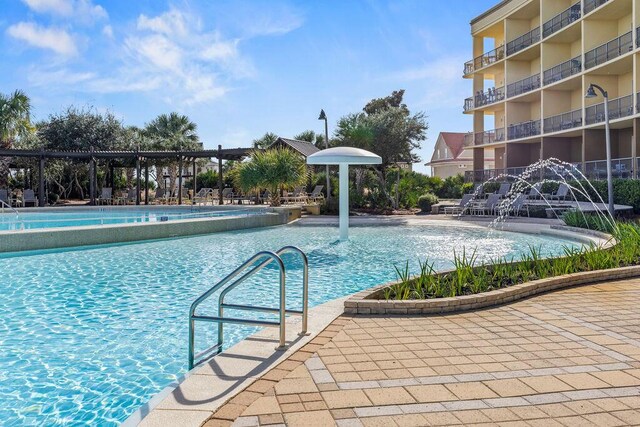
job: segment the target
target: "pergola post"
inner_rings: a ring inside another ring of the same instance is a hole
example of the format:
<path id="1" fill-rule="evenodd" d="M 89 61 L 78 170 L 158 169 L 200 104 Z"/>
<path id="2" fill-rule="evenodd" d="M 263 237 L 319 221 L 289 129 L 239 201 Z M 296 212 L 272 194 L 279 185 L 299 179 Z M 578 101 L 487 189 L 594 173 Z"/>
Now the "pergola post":
<path id="1" fill-rule="evenodd" d="M 193 195 L 192 204 L 195 204 L 195 197 L 197 189 L 197 185 L 196 168 L 196 159 L 194 156 L 192 165 L 193 185 Z"/>
<path id="2" fill-rule="evenodd" d="M 219 199 L 219 205 L 223 205 L 223 196 L 224 184 L 223 180 L 222 159 L 222 146 L 218 144 L 218 185 L 219 191 L 218 195 Z"/>
<path id="3" fill-rule="evenodd" d="M 114 167 L 113 160 L 110 160 L 109 162 L 110 188 L 111 186 L 112 191 L 115 190 L 115 184 Z"/>
<path id="4" fill-rule="evenodd" d="M 38 203 L 40 207 L 45 207 L 45 178 L 44 173 L 45 165 L 44 148 L 39 158 L 39 176 L 38 199 Z"/>
<path id="5" fill-rule="evenodd" d="M 145 159 L 145 205 L 149 205 L 149 163 L 148 159 Z"/>
<path id="6" fill-rule="evenodd" d="M 182 196 L 183 174 L 183 157 L 181 153 L 179 156 L 178 178 L 178 204 L 181 205 L 182 203 Z"/>
<path id="7" fill-rule="evenodd" d="M 89 165 L 89 183 L 90 201 L 90 205 L 93 206 L 95 205 L 96 179 L 95 180 L 96 162 L 93 154 L 94 150 L 91 146 L 90 151 L 91 155 Z"/>
<path id="8" fill-rule="evenodd" d="M 140 205 L 141 180 L 141 170 L 140 157 L 137 153 L 136 158 L 136 205 Z"/>

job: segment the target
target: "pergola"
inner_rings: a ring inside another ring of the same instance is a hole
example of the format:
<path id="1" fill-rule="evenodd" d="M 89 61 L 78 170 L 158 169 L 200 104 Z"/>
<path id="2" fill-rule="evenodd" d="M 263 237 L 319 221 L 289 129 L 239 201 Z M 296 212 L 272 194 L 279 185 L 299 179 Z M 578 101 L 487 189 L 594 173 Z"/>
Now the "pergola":
<path id="1" fill-rule="evenodd" d="M 222 205 L 222 193 L 224 188 L 222 166 L 222 160 L 241 160 L 252 152 L 253 148 L 238 148 L 224 149 L 219 144 L 217 150 L 162 151 L 161 151 L 103 151 L 90 149 L 86 151 L 31 150 L 9 149 L 0 150 L 0 157 L 38 159 L 39 163 L 39 173 L 38 202 L 41 207 L 45 205 L 45 183 L 44 170 L 47 159 L 86 160 L 89 164 L 89 182 L 90 204 L 95 205 L 97 182 L 97 170 L 96 163 L 98 159 L 109 160 L 110 175 L 113 188 L 113 169 L 117 160 L 128 160 L 135 164 L 136 174 L 136 185 L 137 191 L 136 204 L 141 204 L 141 171 L 144 166 L 145 191 L 143 203 L 148 204 L 149 200 L 148 182 L 149 178 L 149 159 L 179 160 L 178 188 L 181 189 L 183 177 L 182 170 L 185 162 L 191 162 L 193 166 L 194 186 L 195 190 L 196 160 L 204 158 L 218 158 L 218 173 L 219 201 Z M 182 191 L 178 191 L 178 203 L 182 204 Z"/>

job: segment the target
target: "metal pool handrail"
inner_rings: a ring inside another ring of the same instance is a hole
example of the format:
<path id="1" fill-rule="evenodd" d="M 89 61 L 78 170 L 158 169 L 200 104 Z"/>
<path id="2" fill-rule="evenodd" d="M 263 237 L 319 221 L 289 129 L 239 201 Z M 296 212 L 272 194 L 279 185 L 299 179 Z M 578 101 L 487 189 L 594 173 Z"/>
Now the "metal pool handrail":
<path id="1" fill-rule="evenodd" d="M 282 349 L 286 347 L 285 339 L 286 325 L 285 318 L 286 314 L 302 315 L 302 328 L 301 335 L 306 334 L 308 317 L 308 260 L 303 251 L 293 246 L 286 246 L 275 252 L 267 251 L 259 252 L 249 259 L 227 276 L 195 300 L 190 307 L 189 318 L 189 370 L 195 366 L 195 321 L 213 322 L 218 324 L 218 343 L 198 354 L 197 357 L 209 355 L 221 352 L 223 341 L 223 324 L 227 323 L 260 326 L 279 327 L 279 345 L 276 349 Z M 279 308 L 224 303 L 224 298 L 230 291 L 250 277 L 275 261 L 279 269 Z M 298 253 L 303 261 L 303 305 L 302 310 L 286 310 L 286 277 L 284 263 L 280 256 L 288 252 Z M 260 312 L 279 313 L 279 321 L 273 321 L 224 317 L 224 308 Z M 218 316 L 202 316 L 194 314 L 197 307 L 214 293 L 225 286 L 218 299 Z M 263 261 L 248 272 L 245 271 L 262 258 Z"/>
<path id="2" fill-rule="evenodd" d="M 18 216 L 19 216 L 19 212 L 14 208 L 1 199 L 0 201 L 0 210 L 4 215 L 5 208 L 7 208 Z"/>

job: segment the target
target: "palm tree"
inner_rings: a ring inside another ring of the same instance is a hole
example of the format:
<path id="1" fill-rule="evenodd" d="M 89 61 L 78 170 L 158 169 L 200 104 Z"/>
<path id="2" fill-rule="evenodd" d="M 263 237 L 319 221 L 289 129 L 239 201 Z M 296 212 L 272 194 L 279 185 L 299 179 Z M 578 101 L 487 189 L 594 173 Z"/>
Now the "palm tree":
<path id="1" fill-rule="evenodd" d="M 168 114 L 162 114 L 146 125 L 143 133 L 151 142 L 152 147 L 159 150 L 179 151 L 184 150 L 192 150 L 200 148 L 199 143 L 199 138 L 197 134 L 197 125 L 193 122 L 185 115 L 181 115 L 175 112 Z M 174 188 L 178 171 L 176 162 L 170 162 L 168 165 L 170 180 L 169 185 L 170 190 Z M 163 165 L 156 165 L 157 168 Z"/>
<path id="2" fill-rule="evenodd" d="M 270 204 L 273 206 L 280 206 L 280 197 L 279 190 L 282 188 L 289 188 L 305 183 L 307 178 L 307 169 L 303 159 L 296 153 L 291 150 L 284 148 L 275 148 L 262 151 L 256 151 L 251 154 L 251 161 L 241 164 L 237 180 L 240 185 L 249 188 L 255 188 L 259 187 L 266 188 L 271 193 L 271 199 Z"/>
<path id="3" fill-rule="evenodd" d="M 17 138 L 24 136 L 32 132 L 33 128 L 30 121 L 30 115 L 31 105 L 29 97 L 23 91 L 17 90 L 9 95 L 0 94 L 0 148 L 6 149 L 12 147 Z M 8 159 L 3 157 L 0 161 L 0 186 L 6 186 L 9 169 Z"/>

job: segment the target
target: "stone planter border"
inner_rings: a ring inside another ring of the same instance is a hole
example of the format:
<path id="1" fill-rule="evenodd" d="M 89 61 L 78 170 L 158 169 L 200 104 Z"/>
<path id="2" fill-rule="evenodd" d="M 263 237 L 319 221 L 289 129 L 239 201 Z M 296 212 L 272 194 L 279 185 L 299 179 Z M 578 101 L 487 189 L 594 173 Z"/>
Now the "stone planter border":
<path id="1" fill-rule="evenodd" d="M 374 299 L 382 296 L 383 289 L 397 282 L 386 283 L 352 295 L 344 304 L 344 312 L 348 314 L 371 315 L 393 315 L 434 314 L 449 313 L 472 310 L 504 304 L 546 292 L 569 287 L 594 283 L 611 280 L 617 280 L 640 276 L 640 266 L 631 266 L 612 269 L 583 272 L 536 280 L 484 293 L 447 298 L 442 298 L 423 300 L 384 300 Z"/>

